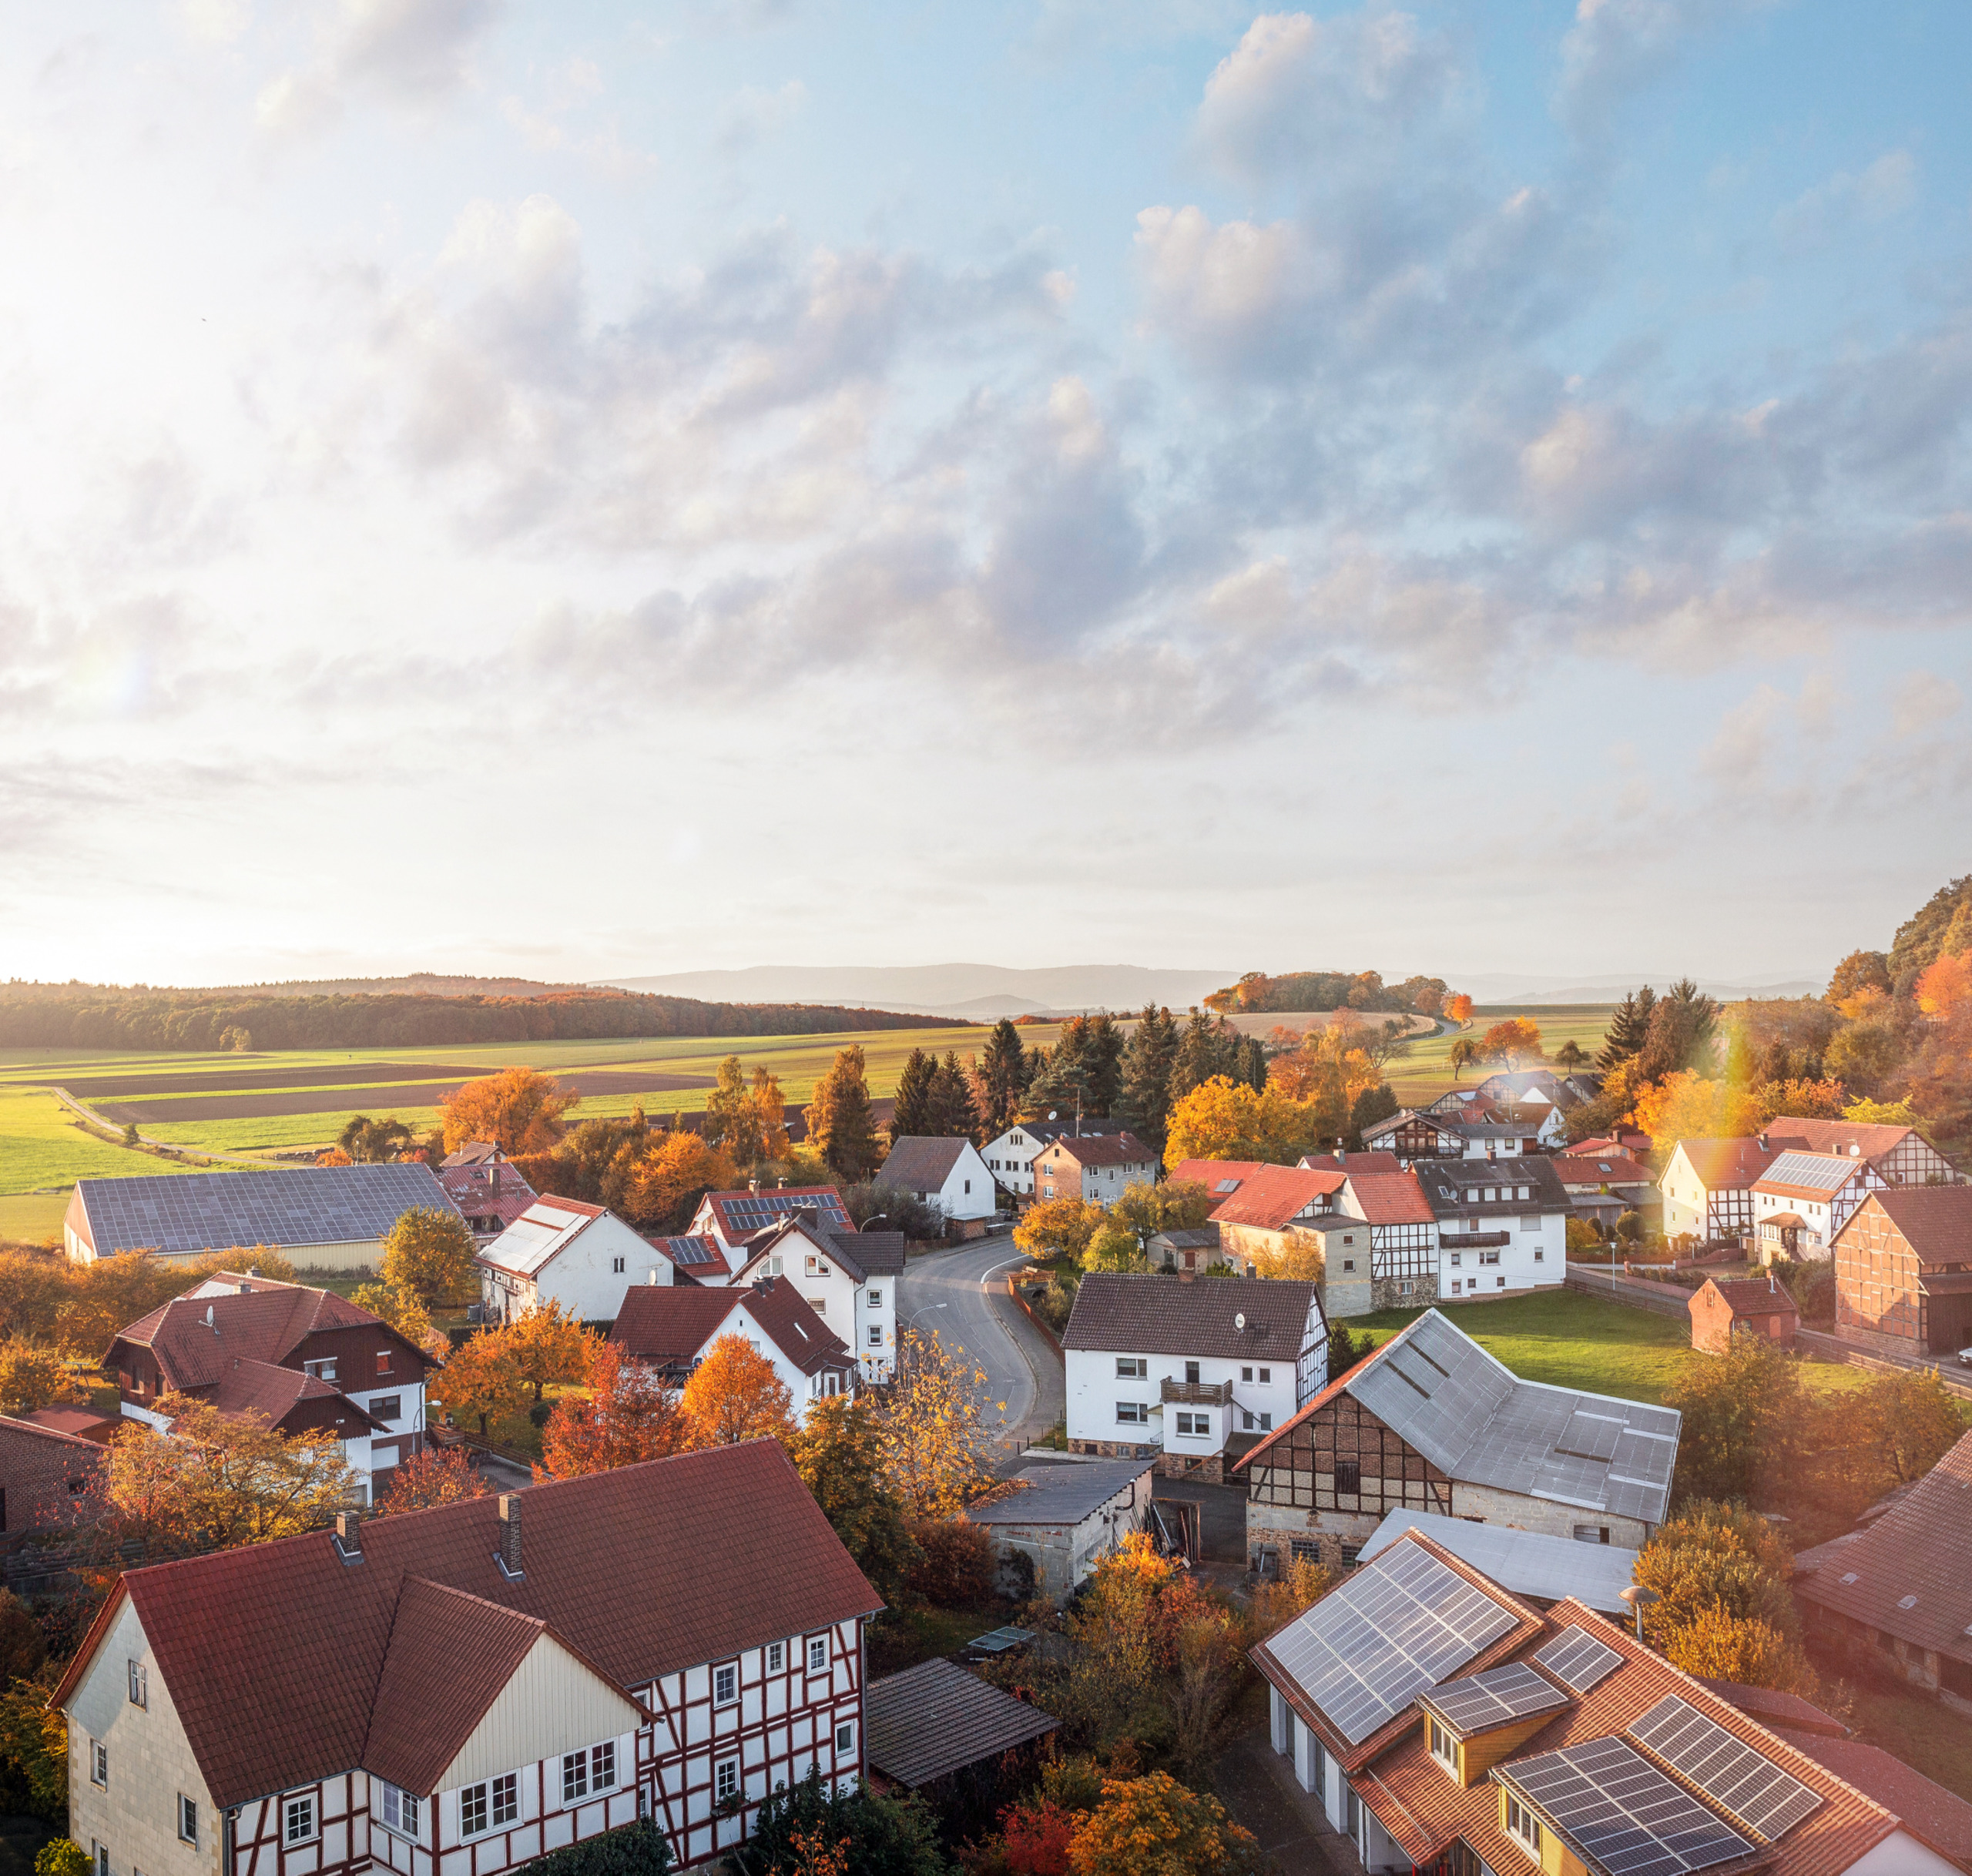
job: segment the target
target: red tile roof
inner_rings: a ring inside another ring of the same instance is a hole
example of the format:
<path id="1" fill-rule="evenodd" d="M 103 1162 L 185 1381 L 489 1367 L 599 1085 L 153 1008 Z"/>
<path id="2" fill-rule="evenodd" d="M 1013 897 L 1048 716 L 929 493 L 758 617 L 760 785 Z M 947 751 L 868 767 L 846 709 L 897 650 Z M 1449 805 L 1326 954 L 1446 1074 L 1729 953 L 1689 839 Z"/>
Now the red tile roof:
<path id="1" fill-rule="evenodd" d="M 680 1271 L 695 1281 L 702 1283 L 709 1277 L 722 1279 L 731 1274 L 733 1268 L 716 1238 L 706 1233 L 646 1239 Z"/>
<path id="2" fill-rule="evenodd" d="M 1764 1130 L 1769 1147 L 1803 1149 L 1819 1153 L 1849 1154 L 1850 1146 L 1860 1146 L 1861 1158 L 1874 1161 L 1891 1153 L 1914 1131 L 1908 1126 L 1863 1124 L 1843 1120 L 1810 1119 L 1784 1116 L 1774 1118 Z"/>
<path id="3" fill-rule="evenodd" d="M 504 1226 L 516 1221 L 535 1201 L 537 1195 L 516 1167 L 503 1161 L 495 1163 L 471 1163 L 444 1167 L 438 1173 L 441 1184 L 461 1212 L 469 1220 L 494 1217 Z"/>
<path id="4" fill-rule="evenodd" d="M 538 1486 L 516 1496 L 522 1516 L 522 1578 L 508 1581 L 494 1559 L 500 1536 L 497 1499 L 488 1497 L 374 1520 L 361 1527 L 361 1562 L 345 1565 L 327 1532 L 132 1570 L 122 1576 L 53 1697 L 65 1704 L 128 1599 L 139 1618 L 213 1801 L 227 1806 L 359 1766 L 391 1642 L 394 1616 L 406 1578 L 421 1577 L 545 1623 L 619 1688 L 876 1610 L 881 1606 L 776 1442 L 754 1441 Z M 771 1534 L 772 1568 L 760 1566 L 763 1533 Z"/>
<path id="5" fill-rule="evenodd" d="M 1343 1158 L 1334 1154 L 1304 1155 L 1296 1162 L 1299 1167 L 1305 1170 L 1400 1174 L 1404 1169 L 1395 1154 L 1378 1151 L 1363 1150 L 1348 1153 Z"/>
<path id="6" fill-rule="evenodd" d="M 1210 1215 L 1219 1224 L 1238 1224 L 1274 1230 L 1281 1230 L 1322 1198 L 1340 1190 L 1346 1176 L 1339 1171 L 1316 1171 L 1265 1164 L 1242 1181 L 1239 1189 L 1223 1200 Z"/>
<path id="7" fill-rule="evenodd" d="M 1044 1150 L 1048 1154 L 1067 1158 L 1083 1167 L 1134 1164 L 1156 1165 L 1158 1155 L 1128 1131 L 1112 1134 L 1064 1136 Z"/>
<path id="8" fill-rule="evenodd" d="M 1910 1833 L 1941 1855 L 1967 1869 L 1972 1869 L 1972 1805 L 1880 1747 L 1858 1740 L 1774 1724 L 1776 1734 L 1863 1794 L 1897 1815 Z"/>
<path id="9" fill-rule="evenodd" d="M 728 1331 L 728 1318 L 743 1305 L 748 1315 L 797 1368 L 804 1374 L 853 1368 L 855 1361 L 850 1349 L 788 1282 L 768 1278 L 760 1285 L 733 1288 L 637 1285 L 628 1290 L 609 1338 L 634 1358 L 662 1365 L 685 1366 L 700 1357 L 711 1342 Z"/>
<path id="10" fill-rule="evenodd" d="M 1585 1160 L 1581 1154 L 1556 1154 L 1550 1162 L 1565 1186 L 1655 1183 L 1657 1175 L 1627 1156 L 1608 1152 Z"/>
<path id="11" fill-rule="evenodd" d="M 1921 1265 L 1930 1266 L 1972 1261 L 1972 1186 L 1899 1187 L 1878 1191 L 1871 1195 L 1917 1253 Z"/>
<path id="12" fill-rule="evenodd" d="M 1209 1191 L 1216 1193 L 1222 1182 L 1228 1180 L 1243 1182 L 1265 1169 L 1266 1162 L 1242 1162 L 1207 1159 L 1186 1159 L 1169 1171 L 1170 1181 L 1203 1183 Z"/>
<path id="13" fill-rule="evenodd" d="M 1677 1144 L 1706 1191 L 1750 1188 L 1778 1154 L 1778 1150 L 1762 1149 L 1753 1138 L 1702 1138 L 1681 1140 Z"/>
<path id="14" fill-rule="evenodd" d="M 186 1390 L 215 1382 L 240 1359 L 279 1364 L 312 1334 L 350 1328 L 372 1329 L 404 1349 L 421 1352 L 387 1322 L 329 1291 L 242 1278 L 253 1286 L 248 1294 L 192 1294 L 174 1298 L 120 1331 L 111 1345 L 111 1355 L 119 1342 L 148 1348 L 157 1364 L 163 1389 Z"/>
<path id="15" fill-rule="evenodd" d="M 1763 1279 L 1722 1280 L 1710 1277 L 1698 1294 L 1706 1286 L 1713 1288 L 1727 1302 L 1734 1317 L 1746 1318 L 1769 1315 L 1799 1315 L 1797 1307 L 1790 1294 L 1784 1288 Z"/>
<path id="16" fill-rule="evenodd" d="M 1347 1187 L 1363 1218 L 1373 1225 L 1434 1222 L 1434 1214 L 1414 1172 L 1397 1174 L 1347 1174 Z"/>
<path id="17" fill-rule="evenodd" d="M 104 1416 L 90 1408 L 49 1405 L 15 1417 L 48 1432 L 99 1446 L 106 1444 L 122 1423 L 120 1415 Z"/>

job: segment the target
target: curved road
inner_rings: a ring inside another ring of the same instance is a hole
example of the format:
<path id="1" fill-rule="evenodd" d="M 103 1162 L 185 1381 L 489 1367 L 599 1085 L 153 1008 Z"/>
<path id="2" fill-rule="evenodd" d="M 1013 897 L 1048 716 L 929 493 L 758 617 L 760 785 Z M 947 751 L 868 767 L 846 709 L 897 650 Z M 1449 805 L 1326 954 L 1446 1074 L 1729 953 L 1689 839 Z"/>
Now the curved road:
<path id="1" fill-rule="evenodd" d="M 1005 1402 L 1003 1415 L 988 1409 L 988 1422 L 998 1421 L 1005 1442 L 1043 1436 L 1063 1415 L 1066 1402 L 1062 1363 L 1004 1289 L 1005 1275 L 1028 1260 L 1005 1234 L 911 1258 L 898 1287 L 900 1328 L 914 1323 L 921 1334 L 935 1332 L 944 1346 L 960 1345 L 987 1372 L 993 1403 Z"/>

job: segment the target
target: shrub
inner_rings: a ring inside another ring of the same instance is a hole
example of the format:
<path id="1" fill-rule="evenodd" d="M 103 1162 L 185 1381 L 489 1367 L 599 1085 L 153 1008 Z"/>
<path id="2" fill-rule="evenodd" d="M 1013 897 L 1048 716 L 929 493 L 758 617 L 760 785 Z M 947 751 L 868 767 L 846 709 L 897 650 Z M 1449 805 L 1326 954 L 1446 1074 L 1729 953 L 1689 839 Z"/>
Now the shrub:
<path id="1" fill-rule="evenodd" d="M 669 1841 L 653 1821 L 642 1819 L 564 1847 L 524 1866 L 530 1876 L 665 1876 L 672 1866 Z"/>
<path id="2" fill-rule="evenodd" d="M 972 1606 L 992 1599 L 998 1561 L 994 1541 L 984 1528 L 957 1519 L 920 1520 L 911 1530 L 922 1554 L 906 1578 L 908 1588 L 931 1603 L 943 1607 Z"/>
<path id="3" fill-rule="evenodd" d="M 62 1836 L 45 1844 L 36 1854 L 34 1864 L 35 1876 L 89 1876 L 92 1862 L 87 1852 L 72 1840 Z"/>

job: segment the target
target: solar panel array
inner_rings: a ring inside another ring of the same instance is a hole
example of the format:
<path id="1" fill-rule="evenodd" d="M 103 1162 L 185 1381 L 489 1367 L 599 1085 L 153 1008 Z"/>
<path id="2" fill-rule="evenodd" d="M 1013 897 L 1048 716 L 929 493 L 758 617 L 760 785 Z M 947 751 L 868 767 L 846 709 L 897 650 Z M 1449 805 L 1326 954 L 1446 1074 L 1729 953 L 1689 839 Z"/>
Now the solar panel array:
<path id="1" fill-rule="evenodd" d="M 1522 1797 L 1605 1876 L 1682 1876 L 1748 1854 L 1754 1847 L 1642 1757 L 1624 1740 L 1611 1737 L 1590 1740 L 1495 1769 L 1494 1777 Z"/>
<path id="2" fill-rule="evenodd" d="M 335 1167 L 285 1168 L 259 1171 L 89 1178 L 77 1182 L 96 1253 L 99 1257 L 146 1248 L 177 1254 L 255 1245 L 307 1245 L 353 1243 L 385 1236 L 405 1210 L 425 1206 L 457 1216 L 457 1208 L 430 1167 L 422 1163 L 387 1162 Z"/>
<path id="3" fill-rule="evenodd" d="M 664 1238 L 659 1241 L 672 1261 L 681 1266 L 710 1264 L 716 1261 L 716 1248 L 707 1238 L 696 1235 Z"/>
<path id="4" fill-rule="evenodd" d="M 1577 1694 L 1586 1694 L 1622 1662 L 1622 1655 L 1577 1625 L 1571 1625 L 1534 1654 L 1533 1660 Z"/>
<path id="5" fill-rule="evenodd" d="M 1823 1801 L 1821 1795 L 1677 1696 L 1668 1696 L 1628 1728 L 1632 1737 L 1765 1841 L 1772 1842 L 1813 1813 Z"/>
<path id="6" fill-rule="evenodd" d="M 1566 1706 L 1568 1697 L 1531 1667 L 1518 1661 L 1467 1677 L 1447 1681 L 1420 1697 L 1462 1738 Z"/>
<path id="7" fill-rule="evenodd" d="M 722 1206 L 729 1225 L 744 1232 L 764 1229 L 799 1210 L 813 1211 L 822 1226 L 854 1229 L 840 1197 L 832 1192 L 821 1194 L 777 1192 L 770 1194 L 746 1194 L 723 1199 Z"/>
<path id="8" fill-rule="evenodd" d="M 1344 1738 L 1357 1744 L 1409 1704 L 1419 1692 L 1447 1678 L 1515 1626 L 1518 1616 L 1412 1543 L 1394 1546 L 1271 1640 L 1269 1650 Z"/>

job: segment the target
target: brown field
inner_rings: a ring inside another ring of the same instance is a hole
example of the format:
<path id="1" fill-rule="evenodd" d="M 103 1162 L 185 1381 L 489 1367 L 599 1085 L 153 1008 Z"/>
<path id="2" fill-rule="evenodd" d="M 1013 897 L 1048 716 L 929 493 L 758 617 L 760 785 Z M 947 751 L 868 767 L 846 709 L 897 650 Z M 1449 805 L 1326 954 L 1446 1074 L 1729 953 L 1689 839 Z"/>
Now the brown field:
<path id="1" fill-rule="evenodd" d="M 232 1089 L 291 1088 L 303 1075 L 311 1087 L 465 1080 L 486 1071 L 455 1063 L 391 1064 L 371 1062 L 343 1067 L 323 1067 L 226 1070 L 224 1067 L 173 1074 L 140 1074 L 65 1078 L 62 1084 L 79 1100 L 99 1095 L 113 1099 L 200 1091 L 211 1087 L 217 1079 Z"/>
<path id="2" fill-rule="evenodd" d="M 275 1093 L 215 1095 L 179 1100 L 149 1101 L 93 1100 L 90 1104 L 106 1118 L 120 1124 L 260 1118 L 340 1110 L 347 1104 L 339 1100 L 325 1100 L 319 1088 L 292 1089 Z M 564 1074 L 555 1079 L 585 1096 L 642 1094 L 710 1088 L 717 1085 L 715 1077 L 659 1072 L 600 1071 Z M 380 1108 L 395 1104 L 434 1107 L 463 1084 L 463 1078 L 441 1082 L 395 1084 L 376 1104 Z"/>

